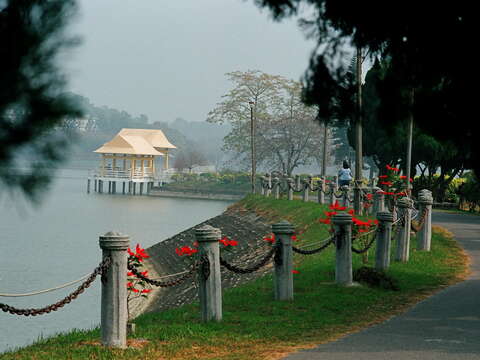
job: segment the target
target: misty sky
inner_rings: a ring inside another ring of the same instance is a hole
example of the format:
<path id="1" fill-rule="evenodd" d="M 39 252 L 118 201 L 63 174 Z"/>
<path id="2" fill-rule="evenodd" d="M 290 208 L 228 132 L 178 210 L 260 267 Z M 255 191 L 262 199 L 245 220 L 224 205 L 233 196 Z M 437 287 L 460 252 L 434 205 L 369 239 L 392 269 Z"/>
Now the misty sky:
<path id="1" fill-rule="evenodd" d="M 306 40 L 294 20 L 279 23 L 271 21 L 268 11 L 261 11 L 249 0 L 80 0 L 80 16 L 71 30 L 82 37 L 83 43 L 70 53 L 66 68 L 70 77 L 70 89 L 89 98 L 95 105 L 105 105 L 130 112 L 134 115 L 144 113 L 152 121 L 173 121 L 177 116 L 187 120 L 204 121 L 208 113 L 231 86 L 224 74 L 231 71 L 259 70 L 297 80 L 302 76 L 308 65 L 309 55 L 314 46 L 314 42 Z"/>

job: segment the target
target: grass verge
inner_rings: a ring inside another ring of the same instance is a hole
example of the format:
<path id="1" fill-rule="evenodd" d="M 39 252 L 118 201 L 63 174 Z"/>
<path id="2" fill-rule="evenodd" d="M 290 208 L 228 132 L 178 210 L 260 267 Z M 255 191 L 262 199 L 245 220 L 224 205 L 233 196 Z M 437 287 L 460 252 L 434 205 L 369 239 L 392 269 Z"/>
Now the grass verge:
<path id="1" fill-rule="evenodd" d="M 318 255 L 295 257 L 295 269 L 299 271 L 294 278 L 295 298 L 293 302 L 273 302 L 272 276 L 268 275 L 242 286 L 223 291 L 224 320 L 220 323 L 200 323 L 198 304 L 189 305 L 160 313 L 145 314 L 136 320 L 137 332 L 130 342 L 131 346 L 126 350 L 105 349 L 98 344 L 99 330 L 77 331 L 43 340 L 29 347 L 0 355 L 0 359 L 211 359 L 276 359 L 297 349 L 307 348 L 339 337 L 390 317 L 442 287 L 458 281 L 466 274 L 467 258 L 448 232 L 436 227 L 433 234 L 431 253 L 415 251 L 415 238 L 412 238 L 411 259 L 407 264 L 393 263 L 387 274 L 398 282 L 400 290 L 395 291 L 365 286 L 343 287 L 334 284 L 334 251 L 333 246 Z M 300 243 L 324 239 L 327 235 L 327 226 L 317 222 L 325 209 L 317 204 L 298 201 L 274 200 L 270 198 L 249 196 L 235 205 L 253 210 L 273 220 L 285 218 L 294 223 L 303 233 L 299 236 Z M 353 269 L 362 266 L 360 256 L 354 254 Z M 374 251 L 372 247 L 369 258 L 371 267 Z"/>

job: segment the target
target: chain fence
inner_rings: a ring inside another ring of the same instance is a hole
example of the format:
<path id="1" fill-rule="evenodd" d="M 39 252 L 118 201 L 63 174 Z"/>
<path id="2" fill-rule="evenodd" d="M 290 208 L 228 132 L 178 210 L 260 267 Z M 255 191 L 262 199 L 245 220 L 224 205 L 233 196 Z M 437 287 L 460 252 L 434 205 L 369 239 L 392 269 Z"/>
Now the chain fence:
<path id="1" fill-rule="evenodd" d="M 292 245 L 292 250 L 297 253 L 304 255 L 310 255 L 318 253 L 326 249 L 332 244 L 335 242 L 333 235 L 332 237 L 331 237 L 322 242 L 325 243 L 319 247 L 315 249 L 304 249 L 293 246 Z"/>
<path id="2" fill-rule="evenodd" d="M 0 310 L 14 315 L 33 316 L 41 315 L 56 311 L 77 298 L 81 294 L 91 285 L 98 275 L 102 275 L 102 282 L 106 282 L 104 276 L 108 270 L 111 264 L 111 258 L 106 256 L 102 261 L 95 269 L 79 287 L 74 291 L 65 297 L 61 300 L 53 304 L 40 308 L 34 308 L 20 309 L 0 302 Z"/>
<path id="3" fill-rule="evenodd" d="M 133 273 L 137 278 L 151 285 L 158 287 L 172 287 L 178 285 L 182 283 L 194 275 L 200 265 L 206 279 L 209 275 L 209 261 L 206 256 L 202 256 L 199 261 L 195 261 L 191 266 L 190 269 L 176 274 L 167 275 L 162 278 L 170 277 L 181 274 L 184 275 L 174 280 L 166 281 L 161 281 L 157 279 L 151 279 L 141 274 L 141 273 L 129 260 L 127 267 L 127 269 Z"/>
<path id="4" fill-rule="evenodd" d="M 224 258 L 220 257 L 220 264 L 229 270 L 235 273 L 241 274 L 245 274 L 252 273 L 258 270 L 264 266 L 271 260 L 274 255 L 276 256 L 277 265 L 280 258 L 281 252 L 281 247 L 278 245 L 274 245 L 270 250 L 259 262 L 248 268 L 242 268 L 232 264 L 228 263 Z"/>

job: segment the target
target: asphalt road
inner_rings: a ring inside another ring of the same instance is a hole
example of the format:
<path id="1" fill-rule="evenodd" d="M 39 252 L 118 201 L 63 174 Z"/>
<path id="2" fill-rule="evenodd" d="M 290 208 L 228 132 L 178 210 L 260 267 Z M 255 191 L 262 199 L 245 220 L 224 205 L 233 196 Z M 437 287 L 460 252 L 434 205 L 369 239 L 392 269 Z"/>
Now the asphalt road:
<path id="1" fill-rule="evenodd" d="M 453 232 L 455 237 L 464 248 L 471 258 L 471 274 L 467 280 L 452 286 L 421 302 L 405 313 L 380 324 L 330 343 L 321 345 L 316 348 L 295 353 L 284 358 L 290 360 L 320 359 L 325 360 L 397 360 L 401 359 L 416 360 L 468 360 L 473 359 L 480 360 L 480 216 L 434 212 L 433 223 L 443 226 Z"/>

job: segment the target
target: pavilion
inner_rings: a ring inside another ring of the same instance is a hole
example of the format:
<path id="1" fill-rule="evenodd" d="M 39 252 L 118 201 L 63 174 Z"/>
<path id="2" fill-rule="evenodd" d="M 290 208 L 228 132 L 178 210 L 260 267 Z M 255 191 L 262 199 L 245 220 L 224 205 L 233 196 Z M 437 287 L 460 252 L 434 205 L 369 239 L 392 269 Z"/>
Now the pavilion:
<path id="1" fill-rule="evenodd" d="M 140 194 L 143 193 L 144 184 L 146 184 L 147 192 L 159 178 L 159 174 L 165 172 L 169 169 L 169 150 L 177 147 L 171 144 L 162 131 L 155 129 L 123 129 L 112 139 L 93 152 L 101 154 L 101 163 L 99 168 L 93 176 L 94 180 L 94 189 L 99 192 L 103 192 L 103 186 L 104 182 L 108 181 L 108 193 L 116 193 L 116 183 L 121 182 L 123 186 L 123 193 L 125 193 L 126 184 L 128 184 L 128 193 L 136 194 L 136 184 L 140 183 Z M 160 156 L 163 156 L 163 167 L 159 173 L 156 168 L 155 159 Z"/>

